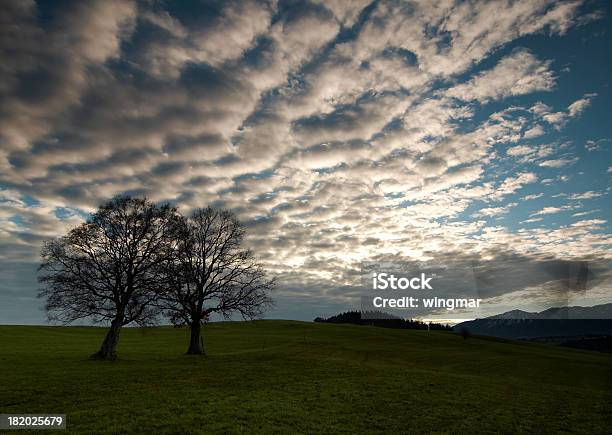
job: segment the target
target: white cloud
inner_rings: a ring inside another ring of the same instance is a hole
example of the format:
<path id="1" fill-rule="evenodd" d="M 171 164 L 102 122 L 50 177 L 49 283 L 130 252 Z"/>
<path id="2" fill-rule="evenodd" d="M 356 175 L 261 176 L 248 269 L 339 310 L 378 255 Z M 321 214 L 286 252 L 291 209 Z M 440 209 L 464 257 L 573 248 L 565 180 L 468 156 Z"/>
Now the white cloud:
<path id="1" fill-rule="evenodd" d="M 572 217 L 577 217 L 584 216 L 595 213 L 600 211 L 599 209 L 595 209 L 593 210 L 586 211 L 582 212 L 579 212 L 572 214 Z"/>
<path id="2" fill-rule="evenodd" d="M 555 168 L 559 168 L 565 166 L 570 165 L 574 163 L 579 159 L 577 158 L 562 158 L 560 159 L 552 159 L 543 161 L 539 163 L 539 166 L 544 167 Z"/>
<path id="3" fill-rule="evenodd" d="M 554 112 L 548 107 L 539 103 L 538 108 L 539 109 L 536 113 L 545 121 L 554 126 L 559 130 L 567 123 L 570 118 L 578 117 L 591 103 L 593 98 L 597 97 L 597 93 L 589 93 L 591 94 L 586 94 L 580 99 L 572 103 L 568 106 L 566 111 Z"/>
<path id="4" fill-rule="evenodd" d="M 591 199 L 600 197 L 604 195 L 604 193 L 600 192 L 591 191 L 587 191 L 587 192 L 572 194 L 567 197 L 571 200 L 580 200 Z"/>
<path id="5" fill-rule="evenodd" d="M 534 92 L 551 90 L 555 84 L 555 78 L 549 67 L 551 62 L 538 60 L 529 50 L 522 49 L 515 51 L 504 58 L 492 69 L 478 74 L 466 83 L 458 85 L 446 91 L 446 95 L 464 100 L 477 100 L 483 102 L 504 98 L 509 96 L 520 95 Z"/>
<path id="6" fill-rule="evenodd" d="M 608 143 L 610 139 L 605 139 L 593 140 L 587 140 L 585 144 L 585 148 L 590 152 L 599 150 L 603 148 L 604 144 Z"/>
<path id="7" fill-rule="evenodd" d="M 517 205 L 517 203 L 510 203 L 505 206 L 497 207 L 491 207 L 483 208 L 479 210 L 472 215 L 475 217 L 491 217 L 500 216 L 509 212 L 511 208 Z"/>
<path id="8" fill-rule="evenodd" d="M 545 131 L 544 130 L 542 126 L 538 125 L 537 125 L 527 130 L 522 136 L 526 139 L 530 139 L 543 135 Z"/>
<path id="9" fill-rule="evenodd" d="M 521 199 L 523 200 L 532 200 L 537 199 L 545 195 L 542 193 L 537 193 L 539 194 L 534 194 L 526 195 L 526 196 Z"/>
<path id="10" fill-rule="evenodd" d="M 499 186 L 496 190 L 493 196 L 499 199 L 503 196 L 513 193 L 520 189 L 523 185 L 536 182 L 537 180 L 537 175 L 531 172 L 519 173 L 516 177 L 510 177 L 505 179 Z"/>
<path id="11" fill-rule="evenodd" d="M 355 22 L 363 8 L 369 4 L 370 0 L 353 0 L 349 1 L 341 0 L 316 0 L 315 3 L 318 3 L 324 6 L 333 12 L 338 21 L 345 26 L 348 27 L 352 26 Z"/>
<path id="12" fill-rule="evenodd" d="M 253 43 L 256 37 L 269 28 L 272 11 L 264 6 L 253 1 L 243 2 L 227 2 L 224 6 L 221 16 L 211 24 L 207 25 L 189 26 L 185 25 L 164 11 L 159 13 L 145 12 L 144 18 L 170 33 L 173 37 L 162 40 L 153 40 L 144 47 L 139 56 L 139 63 L 149 73 L 157 76 L 178 78 L 182 67 L 189 63 L 198 63 L 205 62 L 214 66 L 220 66 L 225 62 L 240 57 Z"/>
<path id="13" fill-rule="evenodd" d="M 571 206 L 564 206 L 556 207 L 548 206 L 550 207 L 545 207 L 538 211 L 531 214 L 530 216 L 548 215 L 553 214 L 560 213 L 560 212 L 568 210 L 572 208 Z"/>
<path id="14" fill-rule="evenodd" d="M 506 154 L 507 154 L 511 156 L 521 156 L 529 154 L 533 152 L 533 150 L 531 147 L 523 145 L 517 145 L 506 150 Z"/>
<path id="15" fill-rule="evenodd" d="M 574 102 L 567 107 L 569 117 L 574 117 L 578 116 L 591 104 L 592 100 L 598 94 L 594 93 L 589 94 L 585 94 L 584 97 Z"/>
<path id="16" fill-rule="evenodd" d="M 539 222 L 543 220 L 543 218 L 531 218 L 521 221 L 521 223 L 532 223 Z"/>

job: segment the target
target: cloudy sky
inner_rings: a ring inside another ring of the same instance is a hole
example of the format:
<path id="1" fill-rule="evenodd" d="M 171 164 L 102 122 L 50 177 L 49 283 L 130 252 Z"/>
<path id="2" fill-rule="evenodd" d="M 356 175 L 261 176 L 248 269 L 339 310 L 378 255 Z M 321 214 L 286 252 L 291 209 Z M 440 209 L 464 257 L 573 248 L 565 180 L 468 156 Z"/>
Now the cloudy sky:
<path id="1" fill-rule="evenodd" d="M 515 308 L 542 309 L 565 299 L 566 303 L 594 304 L 612 301 L 608 263 L 611 259 L 612 102 L 612 29 L 609 4 L 602 1 L 359 1 L 116 1 L 69 2 L 8 0 L 0 8 L 0 323 L 35 323 L 45 321 L 37 295 L 36 270 L 41 241 L 62 234 L 114 194 L 128 192 L 178 204 L 183 211 L 207 204 L 231 208 L 249 228 L 249 242 L 280 284 L 275 296 L 278 305 L 268 316 L 308 320 L 358 306 L 360 262 L 387 260 L 444 264 L 472 276 L 473 287 L 484 300 L 486 315 Z M 588 286 L 572 284 L 571 276 L 585 261 L 593 273 Z"/>

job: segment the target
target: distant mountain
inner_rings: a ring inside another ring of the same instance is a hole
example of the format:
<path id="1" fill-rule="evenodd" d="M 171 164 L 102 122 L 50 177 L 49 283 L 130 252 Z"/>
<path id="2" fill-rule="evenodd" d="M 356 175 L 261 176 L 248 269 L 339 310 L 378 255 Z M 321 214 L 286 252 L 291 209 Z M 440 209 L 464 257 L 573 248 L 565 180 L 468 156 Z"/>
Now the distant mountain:
<path id="1" fill-rule="evenodd" d="M 486 319 L 570 319 L 612 319 L 612 303 L 587 307 L 576 306 L 566 307 L 558 307 L 552 308 L 539 312 L 528 312 L 520 310 L 514 310 L 485 318 Z"/>
<path id="2" fill-rule="evenodd" d="M 539 313 L 539 318 L 552 319 L 612 319 L 612 303 L 599 305 L 591 307 L 583 307 L 577 306 L 569 307 L 551 308 Z"/>
<path id="3" fill-rule="evenodd" d="M 485 319 L 531 319 L 536 318 L 540 313 L 535 313 L 518 310 L 514 310 L 503 313 L 489 317 Z"/>
<path id="4" fill-rule="evenodd" d="M 544 337 L 572 337 L 612 335 L 612 303 L 588 307 L 575 306 L 571 307 L 557 307 L 538 312 L 528 312 L 520 310 L 515 310 L 489 317 L 461 323 L 454 326 L 455 331 L 466 330 L 473 334 L 493 336 L 507 338 L 530 339 Z"/>

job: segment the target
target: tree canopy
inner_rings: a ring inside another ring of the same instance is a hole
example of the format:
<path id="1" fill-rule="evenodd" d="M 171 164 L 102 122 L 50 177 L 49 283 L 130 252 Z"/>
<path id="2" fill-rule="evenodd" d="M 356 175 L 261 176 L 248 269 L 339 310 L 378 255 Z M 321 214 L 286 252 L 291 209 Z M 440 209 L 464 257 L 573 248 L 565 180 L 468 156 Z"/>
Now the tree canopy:
<path id="1" fill-rule="evenodd" d="M 245 231 L 243 226 L 230 211 L 209 207 L 197 209 L 187 218 L 183 220 L 176 250 L 177 255 L 173 266 L 174 272 L 170 274 L 174 279 L 173 286 L 169 288 L 162 298 L 162 304 L 174 324 L 187 324 L 191 329 L 191 338 L 188 353 L 194 354 L 203 353 L 200 337 L 200 325 L 208 319 L 211 314 L 217 313 L 226 318 L 235 313 L 247 319 L 258 318 L 271 303 L 271 299 L 267 295 L 274 285 L 274 281 L 266 278 L 264 270 L 251 251 L 243 247 Z"/>
<path id="2" fill-rule="evenodd" d="M 162 314 L 166 314 L 173 323 L 190 325 L 191 337 L 188 353 L 202 353 L 200 328 L 213 312 L 228 318 L 233 312 L 250 319 L 261 315 L 272 302 L 266 293 L 273 288 L 273 280 L 267 279 L 264 270 L 251 251 L 243 247 L 245 229 L 231 212 L 208 207 L 195 210 L 189 217 L 183 217 L 176 208 L 166 204 L 157 205 L 145 198 L 125 196 L 116 197 L 105 203 L 85 222 L 71 229 L 65 236 L 43 243 L 38 279 L 42 286 L 39 296 L 46 299 L 45 309 L 50 320 L 70 323 L 81 320 L 111 324 L 100 350 L 93 356 L 106 359 L 114 359 L 122 326 L 132 323 L 143 325 L 153 323 Z"/>

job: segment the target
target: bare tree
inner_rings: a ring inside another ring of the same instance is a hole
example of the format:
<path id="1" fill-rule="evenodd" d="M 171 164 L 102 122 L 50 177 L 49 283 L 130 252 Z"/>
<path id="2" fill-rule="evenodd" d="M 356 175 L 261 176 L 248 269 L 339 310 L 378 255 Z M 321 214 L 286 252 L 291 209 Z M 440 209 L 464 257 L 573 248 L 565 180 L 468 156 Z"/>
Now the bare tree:
<path id="1" fill-rule="evenodd" d="M 184 219 L 177 250 L 178 254 L 173 265 L 174 284 L 163 298 L 163 305 L 170 319 L 175 325 L 186 324 L 190 327 L 190 341 L 187 354 L 201 354 L 205 353 L 201 343 L 201 327 L 213 313 L 218 313 L 228 319 L 234 312 L 246 319 L 252 319 L 261 315 L 272 303 L 267 294 L 274 287 L 274 280 L 268 279 L 262 267 L 255 258 L 251 250 L 243 248 L 245 229 L 230 211 L 209 208 L 196 209 L 189 218 Z"/>
<path id="2" fill-rule="evenodd" d="M 459 331 L 459 335 L 465 340 L 466 340 L 471 337 L 471 333 L 469 329 L 465 327 L 462 327 Z"/>
<path id="3" fill-rule="evenodd" d="M 180 220 L 176 209 L 168 205 L 156 205 L 144 198 L 134 198 L 127 196 L 119 196 L 102 205 L 86 222 L 70 230 L 67 235 L 45 243 L 42 248 L 39 281 L 43 286 L 38 296 L 46 298 L 45 308 L 49 319 L 67 324 L 82 319 L 98 322 L 110 322 L 110 327 L 100 349 L 93 357 L 108 359 L 116 359 L 116 348 L 122 326 L 132 323 L 143 324 L 152 323 L 159 311 L 154 302 L 160 292 L 168 283 L 165 265 L 175 253 L 176 235 Z"/>

